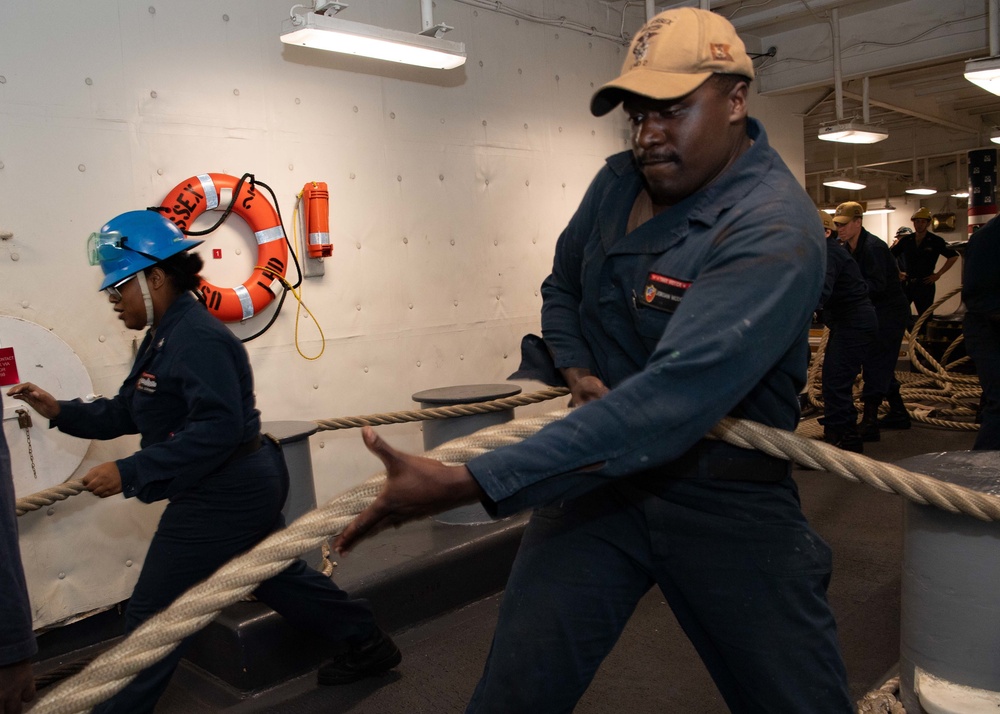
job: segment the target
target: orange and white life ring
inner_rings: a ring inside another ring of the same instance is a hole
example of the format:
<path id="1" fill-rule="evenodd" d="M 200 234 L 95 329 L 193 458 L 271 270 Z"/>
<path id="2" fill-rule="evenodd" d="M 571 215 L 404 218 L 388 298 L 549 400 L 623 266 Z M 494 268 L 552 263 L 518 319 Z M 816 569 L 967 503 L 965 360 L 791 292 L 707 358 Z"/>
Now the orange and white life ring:
<path id="1" fill-rule="evenodd" d="M 257 191 L 252 182 L 248 180 L 243 183 L 234 199 L 232 212 L 244 219 L 252 229 L 258 245 L 255 267 L 247 281 L 234 288 L 217 287 L 203 279 L 199 288 L 210 311 L 224 322 L 233 322 L 249 319 L 269 304 L 281 288 L 279 277 L 284 277 L 287 267 L 288 252 L 284 232 L 278 214 L 265 195 Z M 240 179 L 226 174 L 208 173 L 195 176 L 181 182 L 171 190 L 161 204 L 165 215 L 183 231 L 188 230 L 202 213 L 219 207 L 221 191 L 235 191 Z"/>

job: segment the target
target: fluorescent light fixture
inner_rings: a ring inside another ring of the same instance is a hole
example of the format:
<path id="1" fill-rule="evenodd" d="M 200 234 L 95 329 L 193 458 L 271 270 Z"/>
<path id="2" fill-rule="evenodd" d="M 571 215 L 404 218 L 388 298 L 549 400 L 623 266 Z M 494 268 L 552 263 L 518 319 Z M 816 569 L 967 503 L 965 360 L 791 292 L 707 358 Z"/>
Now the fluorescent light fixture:
<path id="1" fill-rule="evenodd" d="M 969 198 L 969 191 L 961 190 L 951 194 L 952 197 L 959 198 Z"/>
<path id="2" fill-rule="evenodd" d="M 866 184 L 859 181 L 844 174 L 840 174 L 823 181 L 823 185 L 834 188 L 838 188 L 848 190 L 861 190 L 866 188 Z"/>
<path id="3" fill-rule="evenodd" d="M 865 211 L 866 215 L 873 214 L 887 214 L 895 211 L 897 209 L 892 205 L 887 200 L 883 206 L 873 208 L 869 208 Z"/>
<path id="4" fill-rule="evenodd" d="M 990 141 L 993 143 L 1000 144 L 1000 129 L 994 129 L 990 135 Z"/>
<path id="5" fill-rule="evenodd" d="M 888 132 L 878 127 L 855 122 L 845 122 L 821 127 L 817 137 L 822 140 L 854 144 L 870 144 L 879 142 L 888 138 Z"/>
<path id="6" fill-rule="evenodd" d="M 964 76 L 967 80 L 996 95 L 1000 95 L 1000 57 L 994 56 L 986 58 L 966 61 Z"/>
<path id="7" fill-rule="evenodd" d="M 931 187 L 924 184 L 916 184 L 910 186 L 905 189 L 905 192 L 909 194 L 916 195 L 927 196 L 936 194 L 937 192 L 936 188 Z"/>
<path id="8" fill-rule="evenodd" d="M 450 41 L 431 36 L 388 29 L 310 12 L 285 20 L 282 25 L 281 41 L 290 44 L 437 69 L 450 69 L 462 66 L 466 62 L 465 43 Z"/>

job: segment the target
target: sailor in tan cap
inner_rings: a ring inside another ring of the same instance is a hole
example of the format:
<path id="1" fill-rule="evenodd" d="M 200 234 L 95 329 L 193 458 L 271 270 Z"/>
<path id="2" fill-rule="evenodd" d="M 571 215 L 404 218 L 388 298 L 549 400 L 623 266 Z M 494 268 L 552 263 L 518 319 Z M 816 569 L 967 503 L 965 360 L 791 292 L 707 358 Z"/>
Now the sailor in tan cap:
<path id="1" fill-rule="evenodd" d="M 916 315 L 913 320 L 927 311 L 934 302 L 936 290 L 935 284 L 958 260 L 958 252 L 953 248 L 940 236 L 929 231 L 933 215 L 927 207 L 920 207 L 911 216 L 913 232 L 901 236 L 891 250 L 899 265 L 906 295 L 916 310 Z M 946 259 L 939 271 L 936 268 L 939 258 Z"/>
<path id="2" fill-rule="evenodd" d="M 863 382 L 862 400 L 865 405 L 858 431 L 864 441 L 880 441 L 878 413 L 882 401 L 893 394 L 891 404 L 901 404 L 899 397 L 899 384 L 895 377 L 895 368 L 906 327 L 909 308 L 901 286 L 898 267 L 886 243 L 866 230 L 862 225 L 863 208 L 859 203 L 851 201 L 838 205 L 833 220 L 838 226 L 839 238 L 860 266 L 862 274 L 869 286 L 869 296 L 875 308 L 879 325 L 878 335 L 862 365 Z"/>
<path id="3" fill-rule="evenodd" d="M 696 646 L 730 711 L 847 714 L 853 711 L 826 591 L 831 565 L 829 549 L 804 520 L 788 461 L 704 438 L 709 429 L 727 414 L 794 431 L 798 420 L 798 396 L 807 375 L 809 325 L 825 279 L 825 248 L 815 207 L 746 110 L 753 65 L 732 25 L 717 13 L 683 7 L 656 15 L 636 34 L 619 77 L 597 90 L 590 107 L 601 116 L 622 103 L 631 129 L 632 150 L 608 157 L 557 243 L 552 272 L 543 283 L 542 328 L 544 344 L 521 363 L 534 365 L 538 378 L 568 385 L 577 409 L 524 441 L 477 457 L 464 466 L 449 466 L 395 451 L 369 428 L 365 442 L 387 465 L 386 491 L 338 539 L 342 550 L 371 530 L 477 499 L 498 517 L 538 507 L 527 527 L 505 593 L 490 656 L 468 712 L 571 712 L 644 594 L 656 584 Z"/>
<path id="4" fill-rule="evenodd" d="M 822 365 L 823 424 L 825 441 L 845 450 L 863 453 L 863 443 L 857 428 L 857 411 L 854 405 L 853 389 L 864 360 L 877 334 L 878 325 L 875 310 L 868 296 L 868 287 L 856 262 L 837 238 L 836 225 L 830 215 L 821 211 L 820 216 L 826 230 L 827 259 L 826 280 L 817 310 L 818 319 L 828 327 L 827 345 Z"/>

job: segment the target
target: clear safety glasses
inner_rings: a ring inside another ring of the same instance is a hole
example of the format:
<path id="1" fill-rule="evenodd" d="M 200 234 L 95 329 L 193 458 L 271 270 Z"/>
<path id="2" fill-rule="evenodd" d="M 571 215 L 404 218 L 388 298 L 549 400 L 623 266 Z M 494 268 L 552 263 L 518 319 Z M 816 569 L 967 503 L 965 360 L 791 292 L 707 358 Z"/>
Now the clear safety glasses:
<path id="1" fill-rule="evenodd" d="M 104 289 L 104 291 L 110 298 L 112 302 L 117 303 L 123 299 L 119 289 L 137 276 L 133 275 L 122 280 L 115 284 Z"/>
<path id="2" fill-rule="evenodd" d="M 119 232 L 94 232 L 88 237 L 87 250 L 90 265 L 95 266 L 107 261 L 112 261 L 120 258 L 123 250 L 123 239 Z"/>

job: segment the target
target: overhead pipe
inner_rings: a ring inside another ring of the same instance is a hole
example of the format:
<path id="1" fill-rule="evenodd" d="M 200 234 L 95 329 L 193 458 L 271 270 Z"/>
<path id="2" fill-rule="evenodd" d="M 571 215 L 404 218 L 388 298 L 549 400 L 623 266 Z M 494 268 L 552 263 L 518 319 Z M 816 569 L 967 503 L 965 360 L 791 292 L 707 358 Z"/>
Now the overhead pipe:
<path id="1" fill-rule="evenodd" d="M 863 77 L 863 98 L 862 102 L 863 106 L 863 123 L 867 126 L 870 122 L 869 95 L 869 84 L 870 80 L 868 75 Z"/>
<path id="2" fill-rule="evenodd" d="M 420 0 L 421 22 L 421 31 L 426 32 L 434 27 L 433 18 L 433 0 Z"/>
<path id="3" fill-rule="evenodd" d="M 1000 0 L 989 0 L 988 7 L 989 38 L 990 56 L 995 58 L 1000 52 Z"/>
<path id="4" fill-rule="evenodd" d="M 860 169 L 871 170 L 881 166 L 887 166 L 897 164 L 909 163 L 913 159 L 907 158 L 901 158 L 861 164 L 857 167 Z M 932 159 L 949 158 L 954 157 L 955 151 L 946 152 L 926 155 L 921 155 L 918 159 L 928 158 Z M 804 176 L 812 176 L 826 174 L 830 174 L 830 169 L 818 169 L 820 170 L 807 171 Z M 992 149 L 996 150 L 996 145 L 985 145 L 968 149 L 969 152 Z M 899 176 L 911 174 L 899 171 L 893 172 Z"/>
<path id="5" fill-rule="evenodd" d="M 831 11 L 832 38 L 834 79 L 835 89 L 835 98 L 836 116 L 838 123 L 843 121 L 843 101 L 842 80 L 839 17 L 839 8 L 834 7 Z"/>

